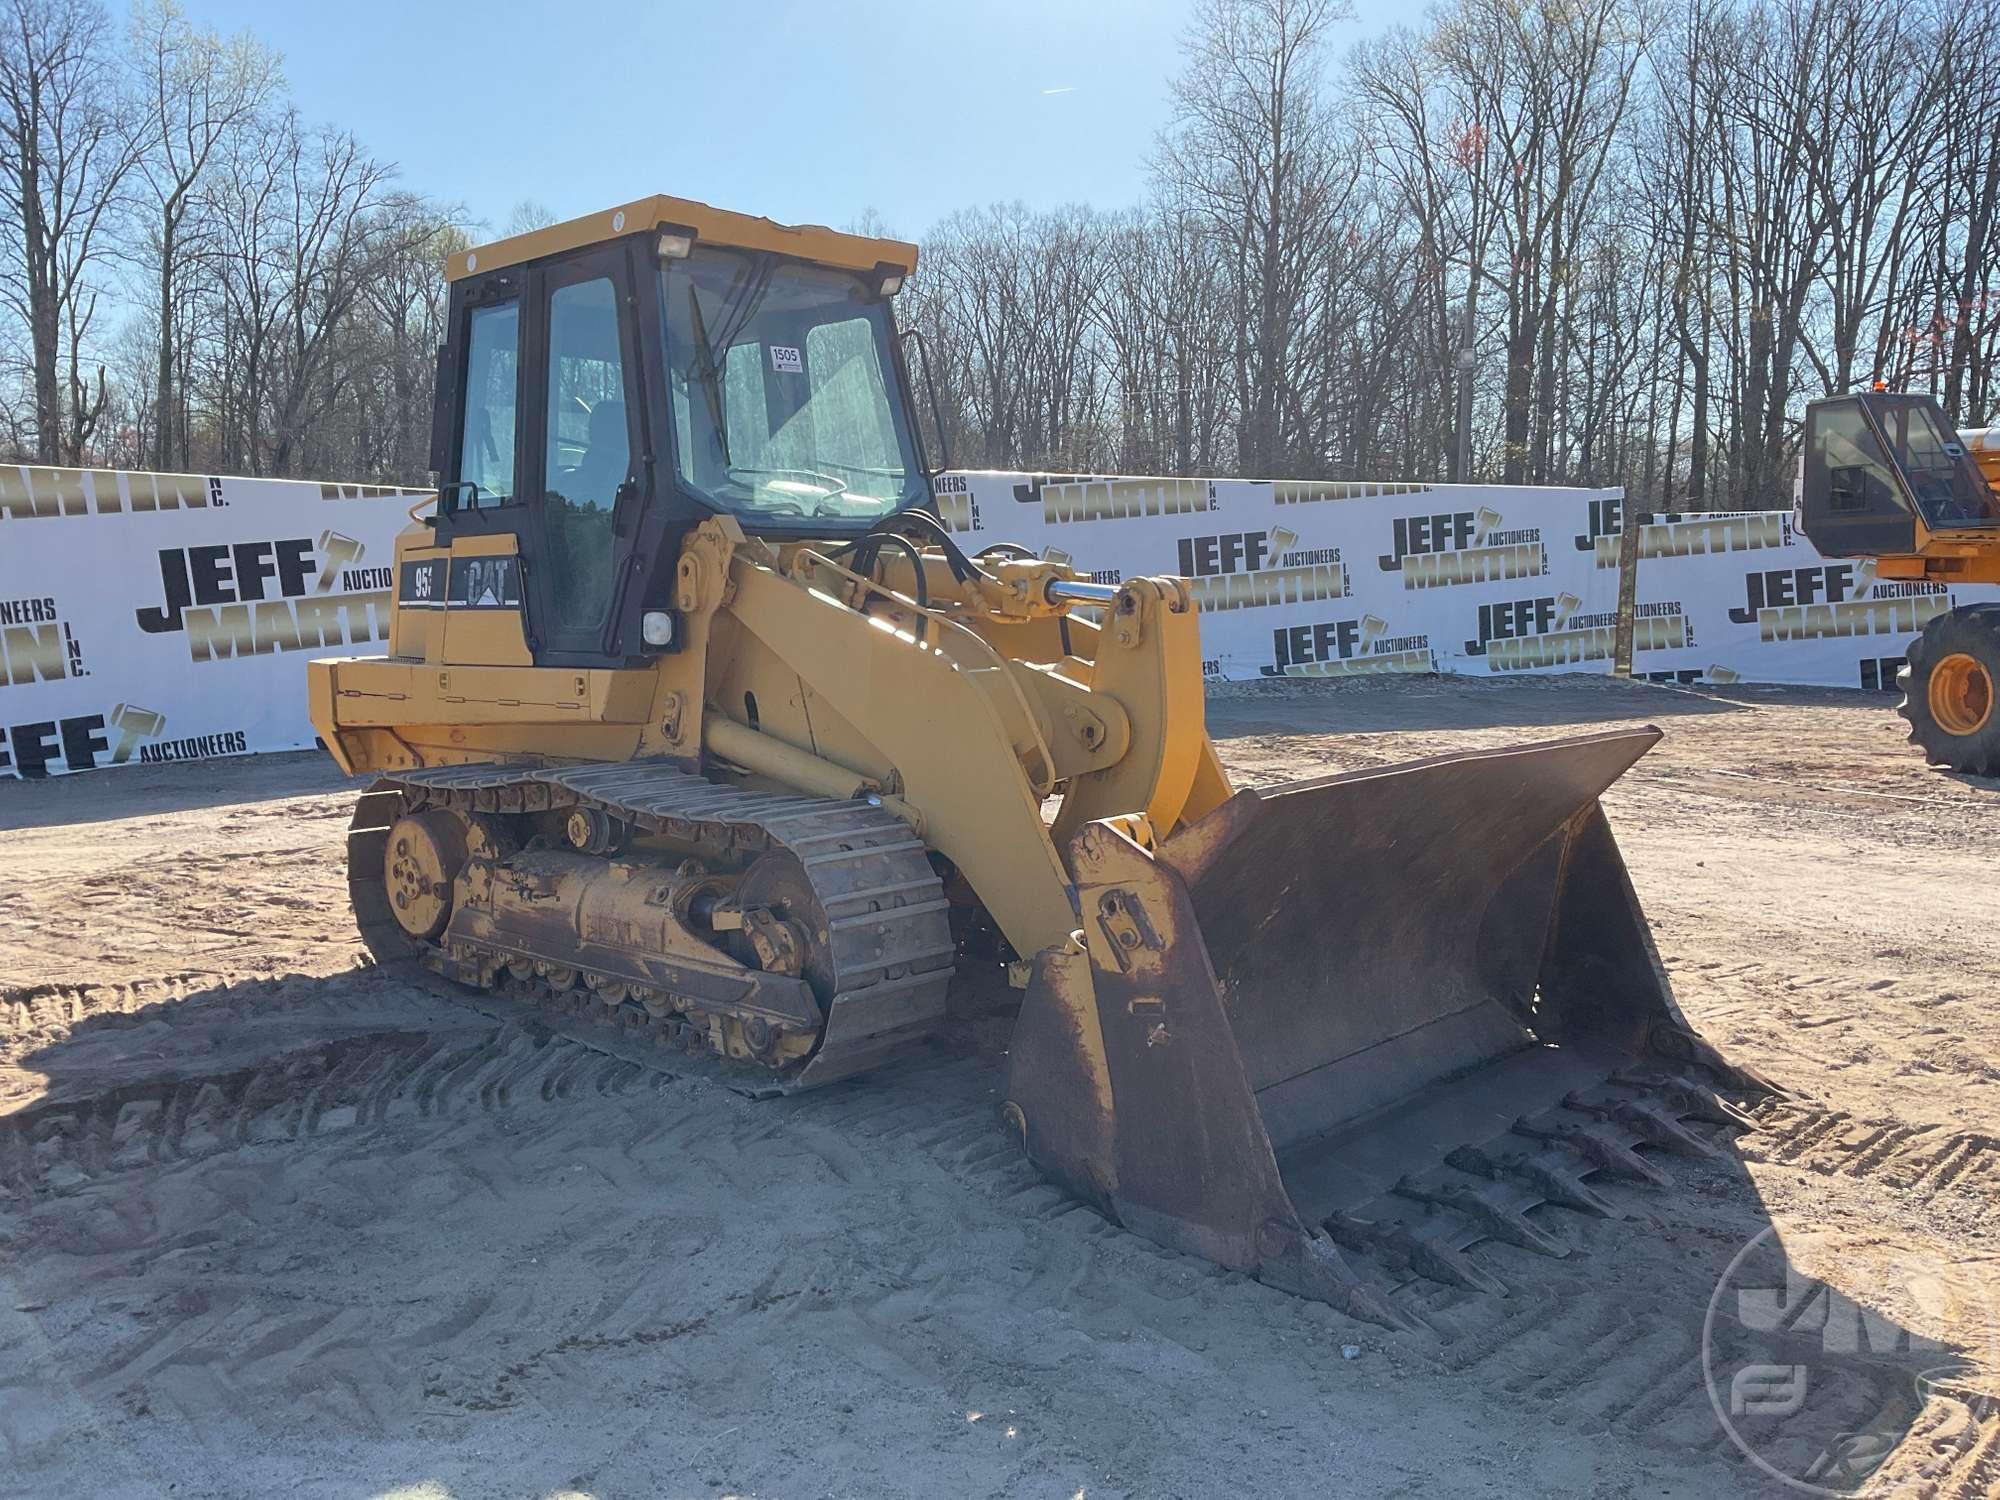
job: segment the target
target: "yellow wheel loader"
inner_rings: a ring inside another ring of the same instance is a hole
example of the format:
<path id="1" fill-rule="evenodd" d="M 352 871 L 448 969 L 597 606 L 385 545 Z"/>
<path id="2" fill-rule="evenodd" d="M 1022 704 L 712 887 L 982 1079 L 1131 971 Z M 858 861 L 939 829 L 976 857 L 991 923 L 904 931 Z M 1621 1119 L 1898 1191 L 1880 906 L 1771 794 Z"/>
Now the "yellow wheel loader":
<path id="1" fill-rule="evenodd" d="M 2000 582 L 2000 429 L 1955 433 L 1932 396 L 1877 388 L 1810 402 L 1805 416 L 1797 508 L 1802 529 L 1823 556 L 1872 558 L 1876 579 L 1948 586 Z M 1898 710 L 1929 763 L 1986 776 L 2000 772 L 2000 603 L 1976 603 L 1939 612 L 1909 645 L 1896 680 L 1904 695 Z"/>
<path id="2" fill-rule="evenodd" d="M 1602 1178 L 1657 1179 L 1656 1153 L 1713 1151 L 1707 1125 L 1741 1120 L 1728 1098 L 1761 1088 L 1692 1033 L 1674 1004 L 1598 797 L 1659 737 L 1652 729 L 1460 754 L 1284 786 L 1233 787 L 1206 733 L 1197 611 L 1186 580 L 1148 576 L 1109 586 L 1013 545 L 967 553 L 939 523 L 892 299 L 916 265 L 915 247 L 655 198 L 455 255 L 433 433 L 438 504 L 399 539 L 389 655 L 311 664 L 311 715 L 343 770 L 374 775 L 348 835 L 353 907 L 372 952 L 648 1048 L 664 1068 L 713 1070 L 751 1093 L 784 1093 L 920 1061 L 955 976 L 1004 975 L 1023 990 L 1007 1065 L 1005 1119 L 1044 1172 L 1133 1231 L 1377 1321 L 1399 1321 L 1388 1290 L 1420 1277 L 1491 1289 L 1495 1277 L 1466 1251 L 1489 1238 L 1561 1255 L 1541 1210 L 1607 1213 Z"/>

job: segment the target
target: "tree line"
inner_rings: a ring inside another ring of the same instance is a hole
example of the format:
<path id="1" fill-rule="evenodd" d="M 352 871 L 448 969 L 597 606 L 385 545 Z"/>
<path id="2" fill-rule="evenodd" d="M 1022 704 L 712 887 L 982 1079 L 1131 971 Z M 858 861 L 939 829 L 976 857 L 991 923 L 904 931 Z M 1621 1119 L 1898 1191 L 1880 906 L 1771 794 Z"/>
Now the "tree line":
<path id="1" fill-rule="evenodd" d="M 899 313 L 922 334 L 955 465 L 1009 469 L 1609 485 L 1661 510 L 1788 505 L 1803 401 L 1872 380 L 1935 393 L 1959 426 L 1985 425 L 2000 404 L 2000 306 L 1985 274 L 2000 208 L 2000 0 L 1441 0 L 1420 20 L 1350 43 L 1340 0 L 1197 0 L 1138 205 L 966 208 L 930 227 Z M 423 482 L 447 253 L 488 232 L 452 205 L 410 190 L 346 128 L 302 120 L 267 46 L 199 28 L 164 0 L 116 19 L 96 0 L 0 0 L 0 451 L 33 461 Z M 524 203 L 503 232 L 551 217 Z"/>
<path id="2" fill-rule="evenodd" d="M 195 25 L 168 0 L 142 0 L 121 24 L 97 0 L 0 0 L 0 451 L 34 462 L 258 474 L 421 480 L 427 463 L 430 396 L 446 298 L 440 262 L 465 237 L 456 210 L 398 186 L 395 171 L 342 126 L 305 121 L 287 94 L 279 59 L 250 33 L 226 37 Z"/>
<path id="3" fill-rule="evenodd" d="M 1336 56 L 1342 9 L 1332 0 L 1201 0 L 1187 38 L 1144 204 L 1123 211 L 1002 205 L 955 214 L 926 234 L 912 308 L 938 356 L 954 462 L 974 467 L 1622 486 L 1661 510 L 1789 506 L 1803 402 L 1873 380 L 1936 393 L 1955 424 L 1984 426 L 2000 403 L 2000 304 L 1989 277 L 2000 197 L 2000 10 L 1989 0 L 1449 0 Z"/>

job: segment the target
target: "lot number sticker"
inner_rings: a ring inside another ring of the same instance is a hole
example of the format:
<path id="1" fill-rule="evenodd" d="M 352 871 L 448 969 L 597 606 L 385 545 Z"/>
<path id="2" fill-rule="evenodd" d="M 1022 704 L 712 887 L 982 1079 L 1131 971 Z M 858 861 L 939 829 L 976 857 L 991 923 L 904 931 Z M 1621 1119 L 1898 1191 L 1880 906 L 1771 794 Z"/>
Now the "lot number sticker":
<path id="1" fill-rule="evenodd" d="M 802 360 L 799 348 L 786 346 L 770 345 L 770 354 L 773 371 L 779 373 L 802 373 Z"/>

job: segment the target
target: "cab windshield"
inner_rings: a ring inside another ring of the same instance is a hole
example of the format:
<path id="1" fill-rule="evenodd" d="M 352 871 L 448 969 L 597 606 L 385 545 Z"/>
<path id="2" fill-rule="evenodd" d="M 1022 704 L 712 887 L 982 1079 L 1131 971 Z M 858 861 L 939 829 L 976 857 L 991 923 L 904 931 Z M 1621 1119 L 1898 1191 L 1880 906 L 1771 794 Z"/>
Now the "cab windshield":
<path id="1" fill-rule="evenodd" d="M 891 343 L 893 333 L 887 302 L 872 295 L 869 278 L 756 252 L 697 247 L 685 258 L 661 263 L 662 306 L 679 480 L 686 489 L 750 520 L 871 522 L 924 499 L 924 477 L 906 419 Z"/>
<path id="2" fill-rule="evenodd" d="M 1942 426 L 1937 409 L 1930 398 L 1877 394 L 1867 398 L 1896 465 L 1926 524 L 1934 529 L 2000 522 L 2000 504 L 1955 433 Z"/>

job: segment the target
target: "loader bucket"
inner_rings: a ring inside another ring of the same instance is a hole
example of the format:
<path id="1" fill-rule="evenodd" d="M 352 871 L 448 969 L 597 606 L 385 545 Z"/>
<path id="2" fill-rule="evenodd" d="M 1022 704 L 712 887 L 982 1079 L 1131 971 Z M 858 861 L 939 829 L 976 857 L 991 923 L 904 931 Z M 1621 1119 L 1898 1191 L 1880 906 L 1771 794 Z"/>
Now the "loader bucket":
<path id="1" fill-rule="evenodd" d="M 1605 1180 L 1658 1178 L 1657 1152 L 1713 1152 L 1705 1124 L 1747 1123 L 1725 1096 L 1767 1092 L 1768 1084 L 1726 1064 L 1688 1029 L 1672 998 L 1598 796 L 1660 738 L 1652 727 L 1424 760 L 1241 793 L 1149 853 L 1106 822 L 1084 826 L 1070 843 L 1083 927 L 1067 948 L 1039 954 L 1010 1057 L 1009 1115 L 1038 1166 L 1135 1232 L 1387 1324 L 1401 1321 L 1385 1293 L 1418 1277 L 1503 1292 L 1497 1277 L 1465 1252 L 1487 1238 L 1561 1255 L 1567 1245 L 1534 1209 L 1612 1213 Z"/>

